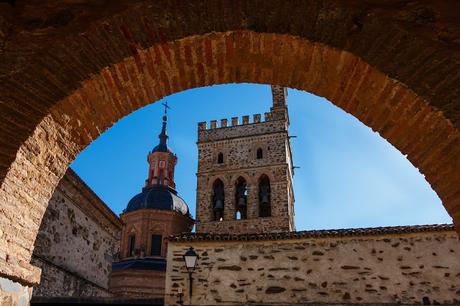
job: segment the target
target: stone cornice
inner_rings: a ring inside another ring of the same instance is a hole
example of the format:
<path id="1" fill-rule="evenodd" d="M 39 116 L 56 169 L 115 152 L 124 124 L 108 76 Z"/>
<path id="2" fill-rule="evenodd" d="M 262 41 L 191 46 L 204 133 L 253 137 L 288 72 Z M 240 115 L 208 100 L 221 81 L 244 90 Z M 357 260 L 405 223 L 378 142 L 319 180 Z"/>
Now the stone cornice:
<path id="1" fill-rule="evenodd" d="M 229 234 L 187 233 L 168 237 L 168 241 L 177 242 L 222 241 L 258 241 L 281 240 L 287 240 L 307 238 L 333 238 L 374 236 L 431 232 L 455 232 L 454 224 L 434 224 L 432 225 L 395 226 L 391 227 L 357 228 L 324 230 L 314 230 L 291 232 L 268 233 L 260 234 L 239 234 L 241 235 Z"/>
<path id="2" fill-rule="evenodd" d="M 103 227 L 107 226 L 107 221 L 117 230 L 121 230 L 122 224 L 120 218 L 109 208 L 105 202 L 101 200 L 87 184 L 70 168 L 69 168 L 66 173 L 61 182 L 69 182 L 73 187 L 77 189 L 84 198 L 88 200 L 88 202 L 80 201 L 74 201 L 77 206 L 81 209 L 91 218 Z M 100 219 L 101 216 L 104 217 L 106 222 Z M 68 196 L 71 198 L 73 197 L 64 192 Z"/>

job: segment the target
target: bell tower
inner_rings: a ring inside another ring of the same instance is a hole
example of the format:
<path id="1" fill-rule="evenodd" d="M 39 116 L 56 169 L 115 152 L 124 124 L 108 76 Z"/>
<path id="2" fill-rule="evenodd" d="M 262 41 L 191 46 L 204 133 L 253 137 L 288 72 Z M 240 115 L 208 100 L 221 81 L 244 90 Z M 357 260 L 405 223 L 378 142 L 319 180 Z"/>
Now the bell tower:
<path id="1" fill-rule="evenodd" d="M 167 144 L 168 137 L 166 132 L 167 122 L 167 111 L 169 107 L 167 104 L 163 104 L 165 108 L 164 114 L 162 118 L 162 127 L 161 132 L 159 135 L 159 144 L 148 154 L 147 159 L 149 166 L 149 172 L 145 183 L 145 187 L 156 185 L 159 185 L 175 189 L 176 187 L 174 180 L 174 172 L 177 161 L 177 156 L 171 152 Z"/>
<path id="2" fill-rule="evenodd" d="M 252 120 L 247 116 L 243 116 L 241 123 L 238 117 L 231 118 L 231 125 L 226 118 L 221 120 L 219 126 L 217 120 L 211 120 L 209 127 L 205 121 L 198 124 L 198 156 L 196 224 L 196 232 L 201 233 L 256 233 L 290 231 L 295 230 L 294 221 L 294 196 L 292 183 L 293 171 L 291 148 L 288 132 L 289 122 L 287 103 L 287 89 L 280 86 L 271 86 L 273 99 L 270 111 L 265 113 L 262 119 L 260 114 L 254 114 Z"/>

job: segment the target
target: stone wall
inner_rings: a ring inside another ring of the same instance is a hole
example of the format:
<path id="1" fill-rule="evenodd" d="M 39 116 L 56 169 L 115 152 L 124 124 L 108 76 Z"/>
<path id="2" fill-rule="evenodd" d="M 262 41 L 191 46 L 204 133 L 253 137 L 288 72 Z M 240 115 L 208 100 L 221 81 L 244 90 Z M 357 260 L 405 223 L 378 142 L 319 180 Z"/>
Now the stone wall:
<path id="1" fill-rule="evenodd" d="M 181 257 L 190 246 L 194 247 L 200 257 L 194 274 L 192 305 L 240 305 L 249 303 L 287 305 L 310 303 L 341 303 L 345 304 L 362 303 L 421 304 L 423 300 L 443 304 L 460 303 L 460 243 L 452 225 L 326 231 L 315 231 L 266 235 L 189 235 L 173 239 L 169 242 L 166 287 L 166 305 L 177 305 L 179 288 L 183 290 L 185 303 L 189 305 L 188 292 L 188 277 Z"/>
<path id="2" fill-rule="evenodd" d="M 29 303 L 32 293 L 32 287 L 24 286 L 18 283 L 8 279 L 0 277 L 0 305 L 5 306 L 15 305 L 16 306 L 25 306 L 29 305 Z"/>
<path id="3" fill-rule="evenodd" d="M 33 296 L 109 296 L 108 285 L 113 255 L 118 252 L 118 242 L 121 223 L 117 216 L 95 195 L 70 168 L 57 187 L 49 204 L 41 225 L 34 248 L 32 263 L 42 269 L 40 284 L 34 289 Z"/>
<path id="4" fill-rule="evenodd" d="M 62 297 L 104 297 L 111 296 L 106 287 L 103 287 L 79 275 L 80 274 L 62 267 L 58 266 L 51 262 L 34 256 L 32 260 L 32 264 L 42 269 L 41 277 L 39 285 L 33 288 L 33 298 L 42 297 L 47 297 L 51 298 Z"/>

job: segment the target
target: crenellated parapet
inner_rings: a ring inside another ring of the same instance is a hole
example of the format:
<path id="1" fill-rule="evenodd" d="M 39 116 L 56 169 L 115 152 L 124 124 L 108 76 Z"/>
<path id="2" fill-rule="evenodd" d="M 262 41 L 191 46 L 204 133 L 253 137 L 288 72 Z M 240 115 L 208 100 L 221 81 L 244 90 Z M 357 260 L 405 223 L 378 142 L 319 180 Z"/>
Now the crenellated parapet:
<path id="1" fill-rule="evenodd" d="M 218 120 L 210 120 L 208 125 L 208 122 L 198 122 L 198 130 L 208 130 L 224 128 L 239 126 L 243 126 L 253 124 L 257 124 L 272 121 L 273 116 L 271 112 L 265 112 L 263 115 L 259 114 L 253 114 L 252 116 L 246 115 L 239 117 L 233 117 L 229 120 L 225 118 Z"/>
<path id="2" fill-rule="evenodd" d="M 198 143 L 223 140 L 238 137 L 247 137 L 273 133 L 276 132 L 283 132 L 287 133 L 287 125 L 285 120 L 273 120 L 272 113 L 268 112 L 263 115 L 263 118 L 261 114 L 254 114 L 251 119 L 250 116 L 234 117 L 229 120 L 228 119 L 212 120 L 209 122 L 202 122 L 198 123 Z"/>

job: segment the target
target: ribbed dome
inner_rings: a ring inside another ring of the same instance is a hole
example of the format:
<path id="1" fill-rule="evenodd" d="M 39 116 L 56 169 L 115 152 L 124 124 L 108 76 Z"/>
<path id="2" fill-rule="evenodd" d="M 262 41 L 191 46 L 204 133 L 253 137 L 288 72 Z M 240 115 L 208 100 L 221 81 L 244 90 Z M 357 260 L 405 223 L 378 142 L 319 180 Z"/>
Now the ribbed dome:
<path id="1" fill-rule="evenodd" d="M 155 152 L 163 152 L 172 153 L 172 152 L 169 147 L 168 147 L 166 143 L 161 143 L 159 144 L 155 147 L 154 148 L 152 151 L 152 153 Z"/>
<path id="2" fill-rule="evenodd" d="M 155 185 L 144 188 L 142 192 L 133 197 L 129 202 L 125 211 L 123 212 L 130 212 L 135 211 L 141 209 L 153 209 L 175 211 L 184 215 L 189 215 L 189 209 L 187 205 L 183 199 L 178 196 L 176 191 L 169 188 L 165 186 L 159 185 Z"/>

